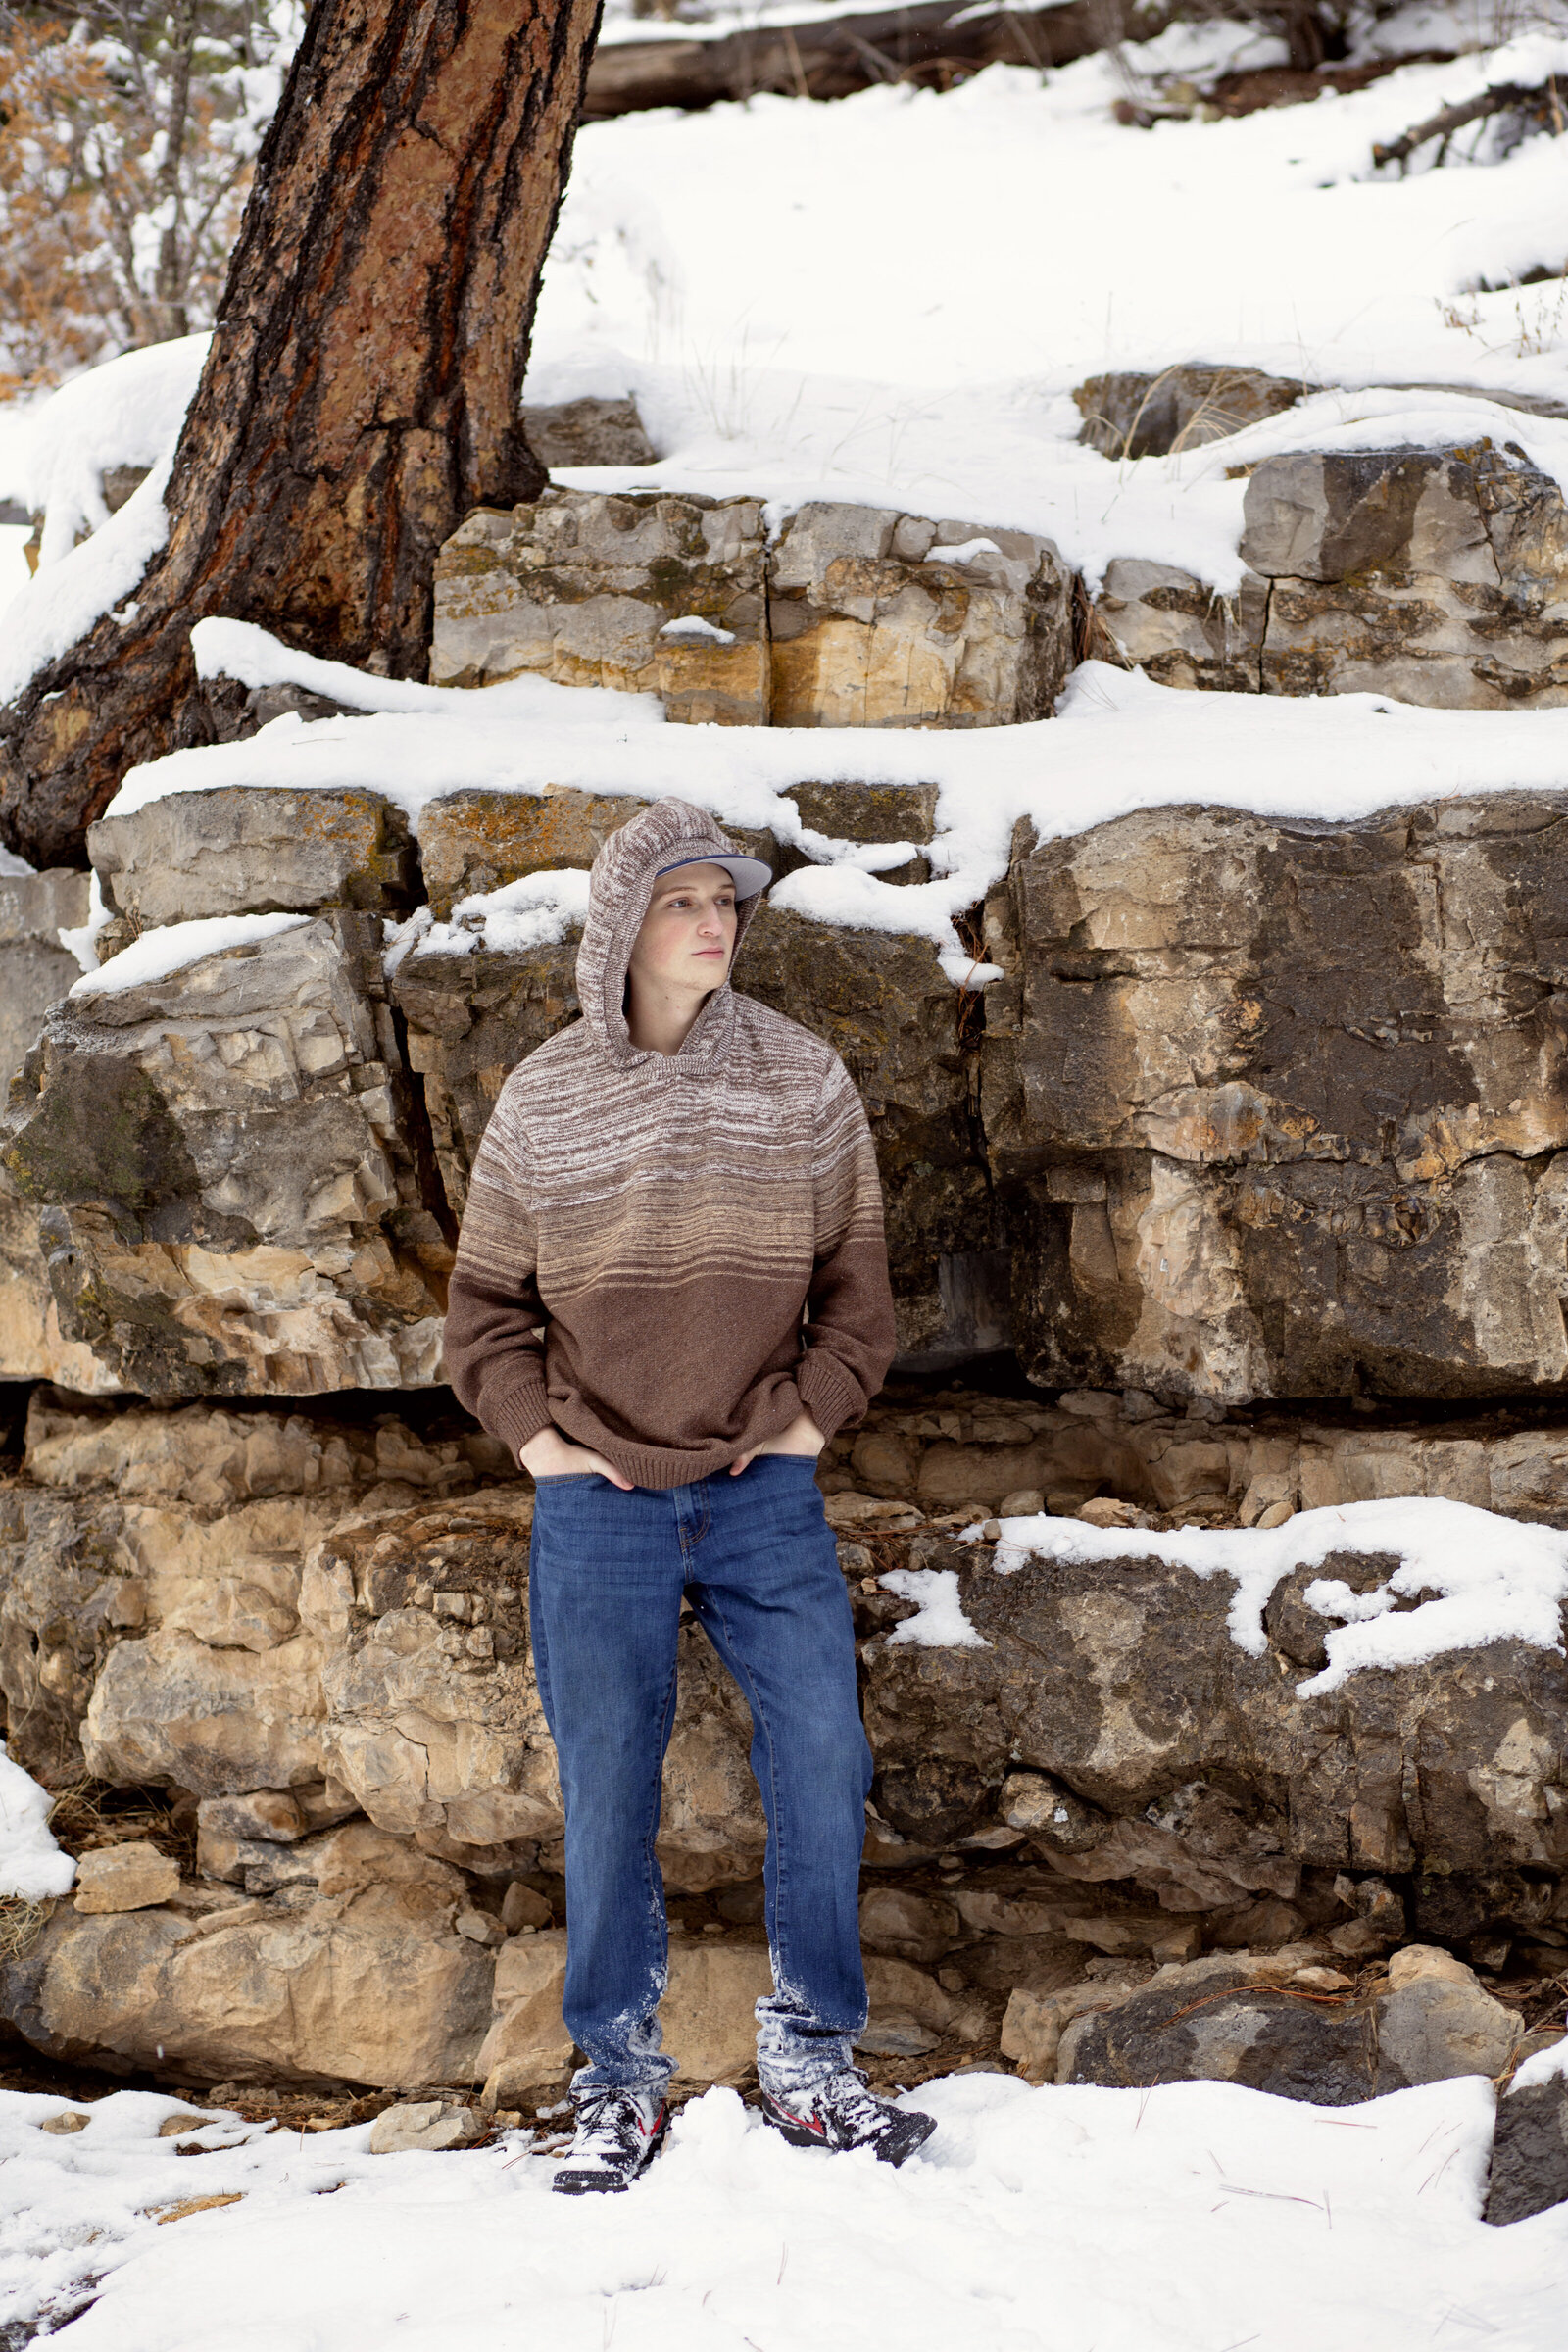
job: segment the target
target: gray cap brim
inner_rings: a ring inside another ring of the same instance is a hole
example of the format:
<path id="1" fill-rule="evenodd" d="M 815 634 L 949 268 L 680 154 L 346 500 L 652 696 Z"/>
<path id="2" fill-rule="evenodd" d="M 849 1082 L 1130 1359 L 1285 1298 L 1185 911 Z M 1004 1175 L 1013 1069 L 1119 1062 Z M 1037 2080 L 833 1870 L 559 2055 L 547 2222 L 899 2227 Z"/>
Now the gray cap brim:
<path id="1" fill-rule="evenodd" d="M 770 867 L 763 861 L 746 855 L 723 853 L 706 853 L 699 856 L 676 861 L 672 865 L 660 869 L 658 878 L 691 864 L 710 863 L 718 865 L 729 872 L 735 884 L 738 900 L 745 900 L 760 894 L 769 886 L 773 877 Z"/>

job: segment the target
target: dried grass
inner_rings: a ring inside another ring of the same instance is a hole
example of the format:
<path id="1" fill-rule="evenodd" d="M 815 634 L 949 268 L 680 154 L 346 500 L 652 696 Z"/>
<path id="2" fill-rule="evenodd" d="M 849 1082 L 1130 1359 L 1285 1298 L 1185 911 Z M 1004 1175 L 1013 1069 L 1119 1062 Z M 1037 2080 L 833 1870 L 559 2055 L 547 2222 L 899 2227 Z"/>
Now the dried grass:
<path id="1" fill-rule="evenodd" d="M 18 1897 L 0 1898 L 0 1965 L 23 1959 L 37 1939 L 53 1909 L 52 1900 L 34 1902 Z"/>

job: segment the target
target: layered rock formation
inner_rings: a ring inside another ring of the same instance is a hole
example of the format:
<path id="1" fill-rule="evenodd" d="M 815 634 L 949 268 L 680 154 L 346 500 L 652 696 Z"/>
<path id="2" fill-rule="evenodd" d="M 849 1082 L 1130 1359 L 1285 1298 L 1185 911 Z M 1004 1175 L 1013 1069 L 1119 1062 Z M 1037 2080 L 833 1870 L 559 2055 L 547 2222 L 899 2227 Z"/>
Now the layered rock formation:
<path id="1" fill-rule="evenodd" d="M 503 2105 L 561 2077 L 560 1938 L 535 1934 L 559 1916 L 562 1815 L 526 1642 L 528 1490 L 488 1441 L 267 1409 L 111 1410 L 38 1400 L 31 1411 L 24 1475 L 7 1489 L 0 1664 L 13 1752 L 58 1785 L 79 1778 L 174 1790 L 196 1833 L 195 1872 L 101 1871 L 48 1921 L 10 1969 L 6 2011 L 42 2049 L 206 2082 L 247 2073 L 397 2086 L 487 2081 Z M 1153 1557 L 1098 1564 L 998 1558 L 989 1544 L 861 1523 L 840 1543 L 860 1640 L 866 1721 L 877 1758 L 862 1932 L 877 1961 L 871 2048 L 894 2054 L 992 2040 L 1012 1998 L 1101 2001 L 1205 1945 L 1292 1947 L 1295 1966 L 1359 1967 L 1413 1934 L 1495 1962 L 1499 1939 L 1557 1961 L 1568 1948 L 1562 1657 L 1525 1644 L 1499 1644 L 1301 1697 L 1321 1631 L 1288 1579 L 1269 1605 L 1267 1650 L 1250 1657 L 1227 1630 L 1231 1583 Z M 728 2072 L 766 1960 L 756 1937 L 763 1834 L 744 1705 L 692 1627 L 683 1638 L 678 1717 L 666 1766 L 661 1857 L 671 1892 L 740 1936 L 723 1995 L 684 1962 L 672 2021 L 685 2002 Z M 950 1577 L 977 1643 L 934 1647 L 908 1638 L 910 1580 Z M 1364 1586 L 1366 1562 L 1349 1554 L 1319 1565 Z"/>
<path id="2" fill-rule="evenodd" d="M 431 682 L 473 687 L 520 674 L 660 694 L 668 717 L 695 723 L 852 726 L 977 725 L 1015 722 L 1047 714 L 1072 662 L 1070 578 L 1054 544 L 1027 534 L 858 507 L 813 504 L 800 508 L 769 546 L 759 501 L 641 492 L 614 496 L 552 489 L 532 506 L 474 513 L 446 547 L 437 566 Z"/>
<path id="3" fill-rule="evenodd" d="M 1016 848 L 1009 877 L 988 906 L 987 950 L 1007 973 L 988 994 L 981 1108 L 992 1172 L 1014 1205 L 1014 1339 L 1033 1377 L 1235 1398 L 1356 1393 L 1456 1396 L 1558 1390 L 1568 1374 L 1561 1302 L 1568 1281 L 1560 1229 L 1565 1111 L 1556 998 L 1563 805 L 1557 795 L 1497 793 L 1330 826 L 1202 809 L 1146 810 L 1072 838 Z"/>
<path id="4" fill-rule="evenodd" d="M 1476 448 L 1291 455 L 1264 459 L 1247 480 L 1241 587 L 1225 596 L 1173 566 L 1123 558 L 1109 564 L 1095 612 L 1103 644 L 1165 685 L 1288 695 L 1369 692 L 1444 709 L 1558 708 L 1568 701 L 1568 514 L 1556 480 L 1534 466 L 1516 443 L 1499 450 L 1488 443 Z M 1206 440 L 1197 407 L 1186 430 Z"/>
<path id="5" fill-rule="evenodd" d="M 1048 843 L 1024 828 L 964 939 L 1001 972 L 984 993 L 956 990 L 929 939 L 764 908 L 750 930 L 741 984 L 831 1041 L 865 1097 L 882 1171 L 903 1365 L 862 1425 L 834 1441 L 819 1471 L 855 1611 L 877 1775 L 866 1839 L 872 2066 L 1000 2055 L 1039 2081 L 1203 2074 L 1336 2099 L 1479 2066 L 1500 2075 L 1530 2046 L 1522 1984 L 1568 1958 L 1562 1654 L 1500 1639 L 1306 1694 L 1333 1620 L 1305 1596 L 1314 1576 L 1383 1607 L 1391 1561 L 1346 1552 L 1280 1579 L 1254 1656 L 1228 1630 L 1232 1584 L 1159 1552 L 1172 1524 L 1277 1529 L 1298 1511 L 1417 1494 L 1567 1527 L 1561 794 L 1497 789 L 1332 827 L 1195 807 L 1143 811 Z M 575 1013 L 573 906 L 597 846 L 641 804 L 617 792 L 494 792 L 479 779 L 405 817 L 383 793 L 253 788 L 169 796 L 93 828 L 106 954 L 142 944 L 74 996 L 52 932 L 85 921 L 81 877 L 20 879 L 14 1078 L 0 1152 L 0 1377 L 34 1383 L 24 1455 L 0 1492 L 0 1670 L 11 1751 L 57 1789 L 92 1786 L 82 1896 L 15 1921 L 3 2008 L 39 2050 L 201 2083 L 241 2078 L 545 2098 L 565 2075 L 561 1799 L 526 1642 L 529 1485 L 441 1391 L 440 1312 L 472 1156 L 508 1070 Z M 933 785 L 857 786 L 809 775 L 813 727 L 1003 724 L 1044 712 L 1071 659 L 1071 581 L 1046 541 L 867 509 L 808 507 L 769 543 L 757 501 L 551 491 L 531 509 L 473 516 L 445 555 L 433 674 L 482 682 L 520 672 L 660 692 L 670 717 L 803 729 L 788 838 L 740 836 L 781 873 L 853 842 L 895 884 L 943 871 Z M 1515 461 L 1270 460 L 1248 486 L 1250 584 L 1221 620 L 1197 581 L 1113 565 L 1100 612 L 1200 686 L 1293 692 L 1397 674 L 1413 699 L 1556 698 L 1556 509 Z M 763 1951 L 760 1814 L 743 1702 L 688 1626 L 660 1848 L 677 1923 L 667 2023 L 694 2081 L 744 2079 Z M 1151 1539 L 1095 1561 L 995 1552 L 991 1518 L 1049 1510 Z M 486 893 L 563 873 L 555 937 L 519 947 L 484 916 Z M 1224 387 L 1191 385 L 1169 431 L 1199 437 Z M 911 1623 L 940 1585 L 967 1631 L 931 1641 Z"/>

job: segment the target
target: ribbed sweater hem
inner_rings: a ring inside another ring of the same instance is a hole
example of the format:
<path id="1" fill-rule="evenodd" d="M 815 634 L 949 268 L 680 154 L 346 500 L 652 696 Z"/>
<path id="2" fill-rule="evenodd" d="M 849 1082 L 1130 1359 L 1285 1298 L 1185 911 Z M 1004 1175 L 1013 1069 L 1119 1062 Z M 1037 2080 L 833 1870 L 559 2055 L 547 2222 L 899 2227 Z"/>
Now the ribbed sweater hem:
<path id="1" fill-rule="evenodd" d="M 826 1441 L 830 1443 L 844 1425 L 859 1418 L 865 1408 L 859 1389 L 829 1356 L 819 1349 L 808 1351 L 797 1368 L 795 1381 L 803 1403 Z"/>
<path id="2" fill-rule="evenodd" d="M 543 1430 L 554 1425 L 545 1386 L 541 1380 L 525 1382 L 511 1390 L 501 1399 L 483 1398 L 479 1418 L 489 1433 L 508 1446 L 514 1461 L 519 1457 L 522 1446 Z"/>

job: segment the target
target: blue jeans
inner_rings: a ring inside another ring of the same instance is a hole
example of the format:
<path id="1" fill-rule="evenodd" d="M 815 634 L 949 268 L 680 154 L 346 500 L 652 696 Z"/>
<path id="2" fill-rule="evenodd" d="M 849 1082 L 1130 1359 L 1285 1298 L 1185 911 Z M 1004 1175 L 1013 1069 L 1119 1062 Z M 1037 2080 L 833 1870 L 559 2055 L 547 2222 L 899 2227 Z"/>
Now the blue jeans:
<path id="1" fill-rule="evenodd" d="M 675 1716 L 677 1634 L 683 1592 L 751 1708 L 751 1762 L 766 1810 L 765 1915 L 775 1992 L 757 2002 L 760 2077 L 775 2093 L 803 2088 L 847 2063 L 867 2016 L 858 1919 L 858 1876 L 872 1765 L 858 1711 L 852 1613 L 809 1456 L 762 1455 L 735 1478 L 725 1473 L 670 1490 L 620 1490 L 596 1473 L 539 1481 L 530 1552 L 530 1625 L 538 1687 L 557 1751 L 564 1802 L 568 1940 L 564 2018 L 590 2063 L 573 2078 L 574 2093 L 606 2086 L 662 2089 L 675 2062 L 662 2051 L 658 2007 L 667 1982 L 667 1936 L 662 1881 L 655 1855 L 662 1763 Z"/>

